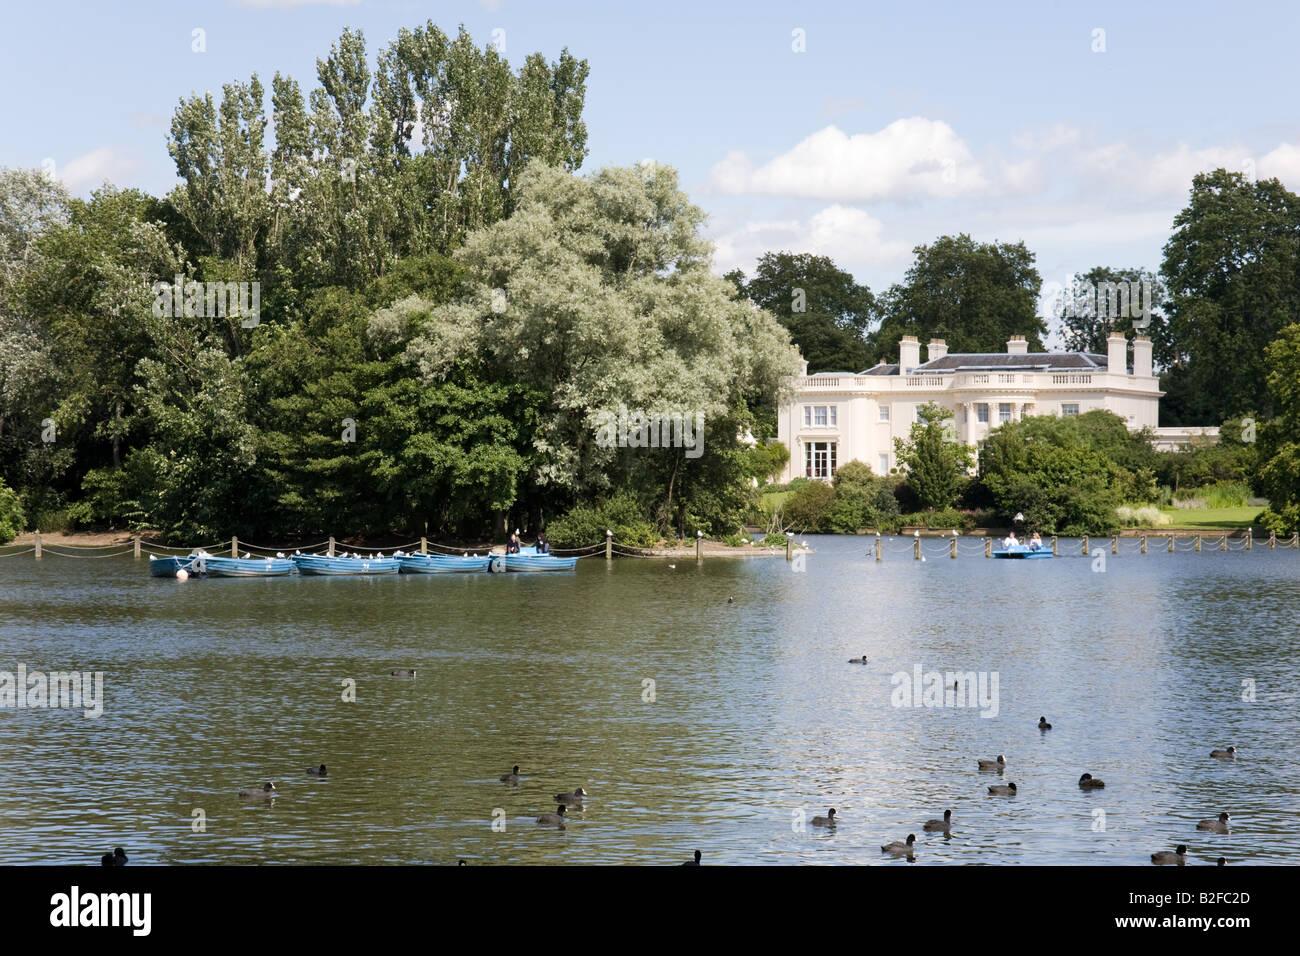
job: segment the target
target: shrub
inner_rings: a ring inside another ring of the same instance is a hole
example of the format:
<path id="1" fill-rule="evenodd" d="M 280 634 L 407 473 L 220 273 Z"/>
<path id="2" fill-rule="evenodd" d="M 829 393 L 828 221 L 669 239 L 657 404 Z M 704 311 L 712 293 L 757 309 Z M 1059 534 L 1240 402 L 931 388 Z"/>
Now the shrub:
<path id="1" fill-rule="evenodd" d="M 836 495 L 835 489 L 829 484 L 819 481 L 805 481 L 796 487 L 795 482 L 791 483 L 792 489 L 783 505 L 783 514 L 787 525 L 801 532 L 814 531 L 819 528 L 834 503 Z"/>
<path id="2" fill-rule="evenodd" d="M 0 480 L 0 544 L 10 541 L 23 531 L 25 524 L 25 513 L 17 493 Z"/>
<path id="3" fill-rule="evenodd" d="M 784 548 L 788 541 L 787 536 L 776 531 L 775 533 L 767 534 L 763 539 L 761 543 L 763 546 Z"/>
<path id="4" fill-rule="evenodd" d="M 897 524 L 901 527 L 923 527 L 930 530 L 940 530 L 955 529 L 968 530 L 975 526 L 974 516 L 954 509 L 946 509 L 918 512 L 899 516 Z"/>
<path id="5" fill-rule="evenodd" d="M 548 524 L 546 531 L 554 546 L 562 548 L 577 548 L 605 542 L 607 529 L 611 531 L 616 542 L 636 547 L 651 547 L 659 540 L 652 525 L 645 517 L 635 499 L 628 494 L 619 494 L 592 505 L 577 505 L 566 514 Z"/>
<path id="6" fill-rule="evenodd" d="M 1147 505 L 1121 505 L 1116 510 L 1116 516 L 1122 527 L 1158 527 L 1172 524 L 1173 520 L 1171 516 L 1161 511 L 1158 507 Z"/>
<path id="7" fill-rule="evenodd" d="M 746 535 L 739 533 L 723 536 L 722 543 L 730 547 L 742 547 L 750 544 L 750 539 Z"/>
<path id="8" fill-rule="evenodd" d="M 1215 509 L 1247 506 L 1251 493 L 1250 485 L 1243 481 L 1221 481 L 1190 491 L 1180 491 L 1179 495 L 1184 497 L 1174 497 L 1173 505 L 1178 508 L 1208 508 Z"/>

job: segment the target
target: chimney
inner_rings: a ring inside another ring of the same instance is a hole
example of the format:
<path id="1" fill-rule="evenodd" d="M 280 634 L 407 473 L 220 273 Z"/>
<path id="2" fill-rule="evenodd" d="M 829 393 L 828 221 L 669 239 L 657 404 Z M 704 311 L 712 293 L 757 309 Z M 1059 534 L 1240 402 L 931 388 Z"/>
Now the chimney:
<path id="1" fill-rule="evenodd" d="M 932 338 L 929 342 L 927 355 L 928 361 L 933 361 L 947 355 L 948 349 L 945 340 L 941 339 Z"/>
<path id="2" fill-rule="evenodd" d="M 1023 335 L 1012 335 L 1007 344 L 1007 354 L 1028 354 L 1028 345 L 1027 341 Z"/>
<path id="3" fill-rule="evenodd" d="M 1112 374 L 1127 375 L 1127 343 L 1125 335 L 1120 332 L 1114 332 L 1109 335 L 1107 340 L 1108 356 L 1108 372 Z"/>
<path id="4" fill-rule="evenodd" d="M 805 377 L 808 375 L 808 361 L 800 355 L 798 361 L 800 368 L 799 375 Z"/>
<path id="5" fill-rule="evenodd" d="M 1135 336 L 1133 343 L 1133 373 L 1135 377 L 1150 377 L 1152 373 L 1152 351 L 1153 347 L 1151 339 L 1147 336 Z"/>
<path id="6" fill-rule="evenodd" d="M 899 375 L 905 375 L 920 364 L 920 344 L 916 336 L 910 335 L 903 335 L 899 344 Z"/>

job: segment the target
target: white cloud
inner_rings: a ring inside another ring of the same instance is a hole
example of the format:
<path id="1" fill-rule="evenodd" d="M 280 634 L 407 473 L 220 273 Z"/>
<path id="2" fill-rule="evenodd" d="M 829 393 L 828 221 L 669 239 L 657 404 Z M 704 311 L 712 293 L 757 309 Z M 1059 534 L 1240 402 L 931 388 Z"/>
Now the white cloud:
<path id="1" fill-rule="evenodd" d="M 130 178 L 135 171 L 136 164 L 114 148 L 105 146 L 77 157 L 61 165 L 56 164 L 55 171 L 57 177 L 70 191 L 97 188 L 106 180 L 119 184 Z"/>
<path id="2" fill-rule="evenodd" d="M 712 169 L 708 186 L 722 194 L 756 194 L 854 202 L 955 196 L 987 188 L 986 178 L 964 141 L 944 122 L 914 117 L 897 120 L 878 132 L 848 135 L 832 124 L 816 132 L 785 153 L 757 168 L 744 152 L 732 151 Z"/>
<path id="3" fill-rule="evenodd" d="M 1258 164 L 1257 173 L 1260 178 L 1278 178 L 1292 190 L 1300 189 L 1300 147 L 1287 143 L 1282 143 L 1262 158 Z"/>
<path id="4" fill-rule="evenodd" d="M 862 210 L 835 204 L 823 209 L 807 219 L 751 221 L 715 237 L 715 266 L 721 273 L 737 267 L 751 274 L 756 260 L 766 252 L 783 250 L 829 256 L 839 266 L 857 274 L 882 267 L 899 266 L 910 261 L 910 243 L 884 239 L 884 224 Z"/>

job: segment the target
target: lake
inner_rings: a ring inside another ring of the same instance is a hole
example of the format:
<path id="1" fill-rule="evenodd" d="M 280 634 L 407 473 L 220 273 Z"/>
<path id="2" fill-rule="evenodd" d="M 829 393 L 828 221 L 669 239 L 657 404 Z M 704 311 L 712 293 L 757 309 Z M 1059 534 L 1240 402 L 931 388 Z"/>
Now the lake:
<path id="1" fill-rule="evenodd" d="M 103 715 L 91 720 L 75 709 L 0 709 L 0 817 L 7 863 L 93 863 L 112 846 L 125 846 L 133 865 L 195 863 L 678 863 L 700 848 L 706 864 L 910 864 L 881 856 L 880 845 L 916 833 L 916 864 L 1145 864 L 1152 852 L 1187 843 L 1189 863 L 1299 863 L 1300 553 L 1288 549 L 1168 554 L 1154 539 L 1147 556 L 1128 538 L 1102 571 L 1068 538 L 1054 561 L 989 561 L 973 539 L 950 561 L 944 541 L 926 540 L 926 562 L 913 561 L 910 541 L 890 538 L 884 562 L 868 557 L 873 538 L 809 536 L 813 552 L 799 565 L 775 558 L 581 560 L 576 574 L 399 575 L 380 578 L 153 579 L 143 560 L 0 558 L 0 669 L 103 671 Z M 982 674 L 995 706 L 895 706 L 915 670 Z M 561 830 L 534 823 L 557 792 L 586 789 L 587 805 Z M 236 790 L 272 781 L 279 791 L 274 803 L 241 801 Z M 1196 822 L 1230 811 L 1231 835 L 1197 832 Z M 921 823 L 953 809 L 951 835 L 922 832 Z M 1076 784 L 1083 771 L 1106 780 L 1105 791 L 1083 792 Z M 839 812 L 833 831 L 805 824 L 832 806 Z M 976 759 L 1006 755 L 1005 773 L 978 770 Z M 523 780 L 513 788 L 497 780 L 517 763 Z M 1016 796 L 989 796 L 987 786 L 1012 782 Z M 1209 750 L 1232 745 L 1238 759 L 1211 759 Z M 415 680 L 389 677 L 392 668 L 416 668 Z M 305 768 L 324 762 L 329 776 L 312 779 Z"/>

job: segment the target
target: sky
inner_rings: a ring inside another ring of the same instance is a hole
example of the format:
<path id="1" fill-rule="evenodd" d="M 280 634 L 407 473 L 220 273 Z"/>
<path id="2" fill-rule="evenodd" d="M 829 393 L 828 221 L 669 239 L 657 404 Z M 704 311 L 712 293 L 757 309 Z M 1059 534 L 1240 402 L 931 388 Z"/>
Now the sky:
<path id="1" fill-rule="evenodd" d="M 402 28 L 433 22 L 452 35 L 462 22 L 481 45 L 498 41 L 514 66 L 535 50 L 554 60 L 565 47 L 591 64 L 586 105 L 590 153 L 583 170 L 652 160 L 678 168 L 681 185 L 706 213 L 718 272 L 738 267 L 751 275 L 762 252 L 784 250 L 827 255 L 877 292 L 902 279 L 917 245 L 964 231 L 979 241 L 1026 242 L 1049 285 L 1096 266 L 1159 268 L 1162 250 L 1196 172 L 1222 166 L 1300 190 L 1300 120 L 1293 102 L 1300 59 L 1293 50 L 1300 5 L 1289 3 L 1126 2 L 884 3 L 535 2 L 497 0 L 421 3 L 404 0 L 143 0 L 135 1 L 6 3 L 0 26 L 0 166 L 45 166 L 80 196 L 106 181 L 162 194 L 177 182 L 165 143 L 171 114 L 180 99 L 258 73 L 267 87 L 277 69 L 315 87 L 315 62 L 347 26 L 363 30 L 372 58 Z"/>

